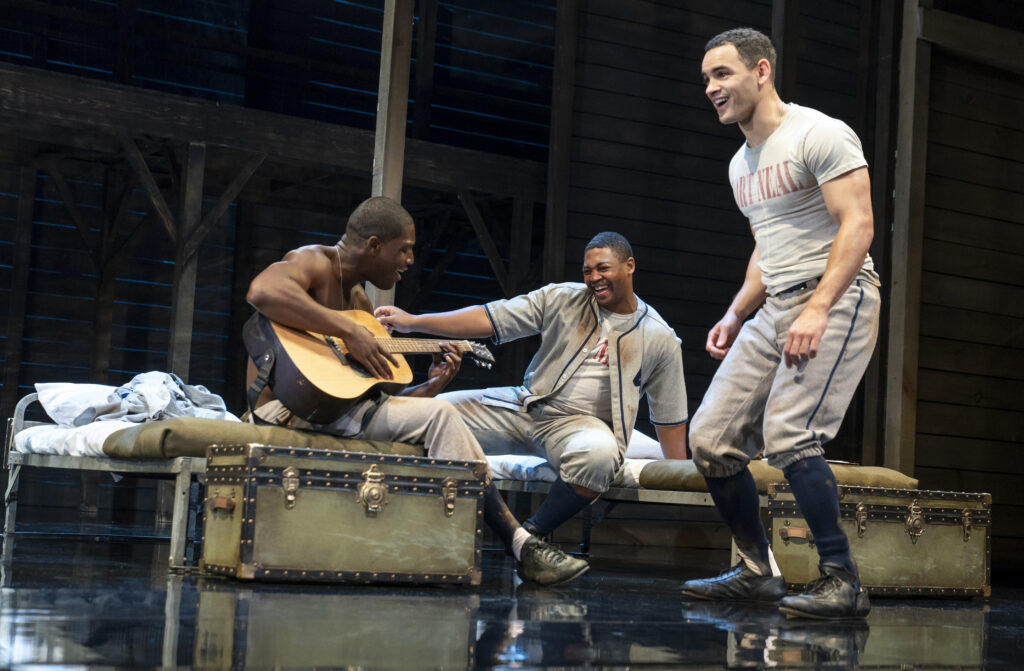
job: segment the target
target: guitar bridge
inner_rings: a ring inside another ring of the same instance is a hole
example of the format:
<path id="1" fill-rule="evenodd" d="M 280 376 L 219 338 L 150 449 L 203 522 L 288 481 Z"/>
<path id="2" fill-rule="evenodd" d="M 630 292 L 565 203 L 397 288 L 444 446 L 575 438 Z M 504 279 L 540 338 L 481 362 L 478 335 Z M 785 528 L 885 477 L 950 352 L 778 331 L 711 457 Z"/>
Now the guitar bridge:
<path id="1" fill-rule="evenodd" d="M 328 346 L 341 363 L 347 365 L 351 364 L 351 360 L 344 352 L 335 337 L 320 334 L 320 337 Z"/>

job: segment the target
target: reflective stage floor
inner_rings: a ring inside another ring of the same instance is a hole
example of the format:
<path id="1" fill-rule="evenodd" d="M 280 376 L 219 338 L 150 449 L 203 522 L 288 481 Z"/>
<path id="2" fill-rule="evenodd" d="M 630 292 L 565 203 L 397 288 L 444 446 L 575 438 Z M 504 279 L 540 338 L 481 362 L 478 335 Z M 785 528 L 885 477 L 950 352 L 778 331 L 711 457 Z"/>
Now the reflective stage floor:
<path id="1" fill-rule="evenodd" d="M 244 583 L 167 572 L 167 543 L 135 540 L 79 540 L 19 535 L 12 564 L 4 566 L 0 606 L 0 667 L 60 666 L 240 668 L 244 667 L 443 668 L 503 668 L 730 669 L 735 668 L 1024 669 L 1024 589 L 995 587 L 992 598 L 972 600 L 876 599 L 866 624 L 830 624 L 786 620 L 771 609 L 687 602 L 679 594 L 680 580 L 708 573 L 707 565 L 653 551 L 622 556 L 623 549 L 596 547 L 591 572 L 567 586 L 544 589 L 516 583 L 511 562 L 499 551 L 484 552 L 484 583 L 476 588 L 410 588 Z"/>

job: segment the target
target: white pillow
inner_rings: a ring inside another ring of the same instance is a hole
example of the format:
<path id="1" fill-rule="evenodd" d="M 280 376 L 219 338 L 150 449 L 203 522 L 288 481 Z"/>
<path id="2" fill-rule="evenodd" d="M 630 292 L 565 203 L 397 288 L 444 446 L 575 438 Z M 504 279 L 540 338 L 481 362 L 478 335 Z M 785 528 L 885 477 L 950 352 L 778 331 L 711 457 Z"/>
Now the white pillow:
<path id="1" fill-rule="evenodd" d="M 656 440 L 639 431 L 634 430 L 631 435 L 625 455 L 626 459 L 664 459 L 664 455 L 660 443 Z"/>
<path id="2" fill-rule="evenodd" d="M 14 451 L 25 453 L 76 456 L 105 456 L 102 447 L 106 438 L 117 430 L 138 426 L 137 423 L 124 421 L 95 422 L 74 428 L 47 424 L 30 427 L 17 433 L 14 440 Z"/>
<path id="3" fill-rule="evenodd" d="M 107 402 L 108 397 L 115 392 L 116 387 L 106 385 L 82 383 L 35 383 L 39 401 L 50 418 L 58 424 L 69 427 L 73 426 L 74 419 L 87 409 Z"/>

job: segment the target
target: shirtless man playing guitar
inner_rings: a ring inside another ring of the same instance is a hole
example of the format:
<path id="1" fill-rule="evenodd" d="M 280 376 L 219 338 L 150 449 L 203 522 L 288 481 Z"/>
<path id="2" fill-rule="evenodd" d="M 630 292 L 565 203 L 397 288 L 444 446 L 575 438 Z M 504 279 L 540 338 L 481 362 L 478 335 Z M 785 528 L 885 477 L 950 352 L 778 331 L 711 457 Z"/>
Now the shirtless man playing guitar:
<path id="1" fill-rule="evenodd" d="M 246 297 L 250 304 L 268 320 L 294 329 L 332 336 L 343 342 L 347 354 L 372 375 L 382 380 L 393 380 L 397 361 L 368 330 L 343 314 L 342 309 L 373 310 L 361 284 L 366 280 L 383 289 L 391 289 L 414 260 L 415 228 L 412 217 L 396 201 L 380 197 L 364 200 L 349 217 L 343 237 L 334 246 L 316 245 L 295 249 L 254 277 Z M 254 420 L 297 428 L 319 430 L 344 437 L 423 444 L 430 458 L 466 460 L 486 460 L 481 448 L 450 402 L 432 398 L 446 387 L 462 364 L 457 348 L 442 344 L 443 353 L 436 354 L 426 382 L 404 390 L 400 396 L 387 396 L 373 390 L 351 405 L 339 418 L 322 425 L 309 424 L 274 397 L 269 385 L 263 387 L 253 405 Z M 492 484 L 485 491 L 484 518 L 517 561 L 521 578 L 549 585 L 571 580 L 588 570 L 587 562 L 571 557 L 521 528 Z M 247 383 L 252 386 L 259 376 L 254 362 L 250 358 Z"/>

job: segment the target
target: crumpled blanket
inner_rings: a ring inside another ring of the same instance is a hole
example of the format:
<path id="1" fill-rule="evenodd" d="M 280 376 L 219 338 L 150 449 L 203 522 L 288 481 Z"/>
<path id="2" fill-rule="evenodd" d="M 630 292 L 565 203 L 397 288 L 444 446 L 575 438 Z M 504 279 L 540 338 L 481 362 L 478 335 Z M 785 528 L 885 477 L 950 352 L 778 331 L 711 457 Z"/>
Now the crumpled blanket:
<path id="1" fill-rule="evenodd" d="M 104 403 L 88 407 L 73 420 L 76 427 L 96 421 L 117 420 L 140 422 L 178 417 L 199 417 L 215 419 L 238 419 L 228 411 L 222 398 L 200 385 L 187 385 L 175 374 L 155 371 L 135 375 L 131 381 L 115 390 Z"/>

